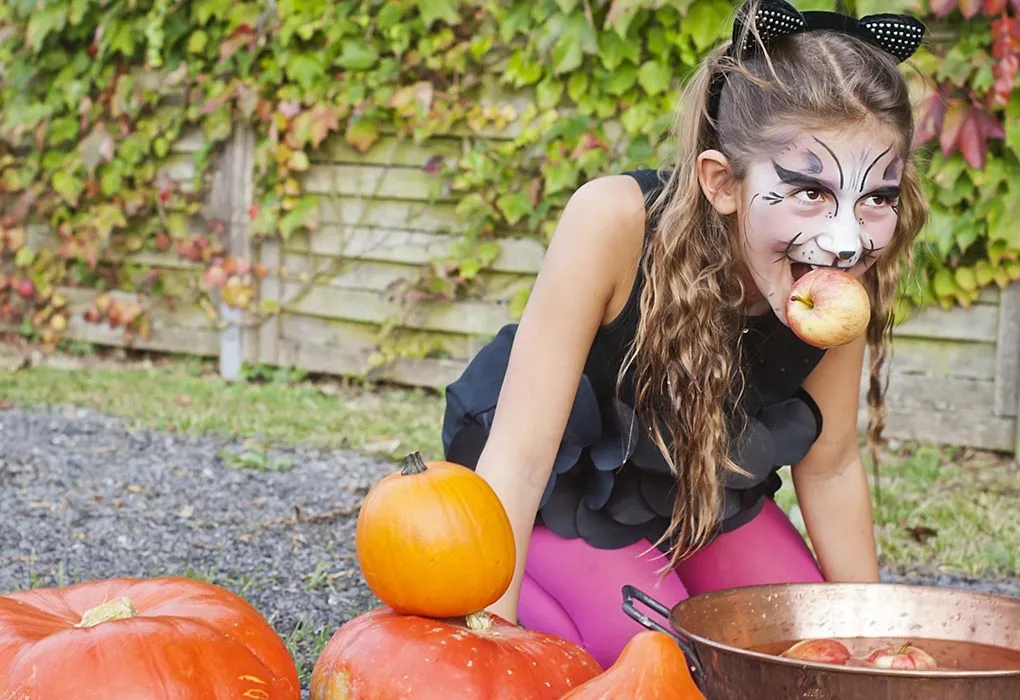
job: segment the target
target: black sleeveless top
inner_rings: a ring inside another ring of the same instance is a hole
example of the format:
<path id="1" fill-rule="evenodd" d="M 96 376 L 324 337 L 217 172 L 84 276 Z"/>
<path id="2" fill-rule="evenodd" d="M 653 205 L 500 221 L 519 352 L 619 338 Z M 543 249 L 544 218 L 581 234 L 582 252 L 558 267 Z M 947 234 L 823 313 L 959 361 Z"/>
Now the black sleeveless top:
<path id="1" fill-rule="evenodd" d="M 625 307 L 612 321 L 600 327 L 594 337 L 536 520 L 563 538 L 582 538 L 594 547 L 611 549 L 630 545 L 644 538 L 656 543 L 668 528 L 676 493 L 675 482 L 662 456 L 633 410 L 633 388 L 627 381 L 616 395 L 617 374 L 635 336 L 640 313 L 638 304 L 644 280 L 640 267 Z M 746 381 L 740 403 L 742 432 L 731 443 L 730 455 L 750 476 L 726 474 L 724 504 L 715 533 L 730 531 L 751 520 L 782 485 L 776 471 L 803 458 L 821 432 L 823 418 L 815 402 L 800 386 L 825 353 L 800 341 L 771 311 L 761 316 L 748 317 L 744 332 L 742 359 Z M 472 359 L 461 376 L 447 387 L 442 436 L 446 459 L 473 468 L 487 439 L 517 326 L 509 323 Z M 649 204 L 663 187 L 655 170 L 626 172 L 638 182 Z M 666 552 L 669 542 L 659 545 Z"/>

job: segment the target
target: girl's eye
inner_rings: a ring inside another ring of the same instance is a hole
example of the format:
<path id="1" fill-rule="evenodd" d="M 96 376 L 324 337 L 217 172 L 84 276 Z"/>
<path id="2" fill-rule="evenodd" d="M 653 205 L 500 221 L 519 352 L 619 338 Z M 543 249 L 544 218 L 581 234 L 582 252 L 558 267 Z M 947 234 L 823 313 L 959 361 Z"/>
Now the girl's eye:
<path id="1" fill-rule="evenodd" d="M 795 193 L 795 197 L 801 201 L 812 203 L 821 202 L 824 198 L 824 194 L 821 190 L 813 189 L 804 189 Z"/>
<path id="2" fill-rule="evenodd" d="M 883 207 L 895 204 L 890 198 L 884 195 L 877 194 L 866 197 L 864 201 L 866 205 L 872 207 Z"/>

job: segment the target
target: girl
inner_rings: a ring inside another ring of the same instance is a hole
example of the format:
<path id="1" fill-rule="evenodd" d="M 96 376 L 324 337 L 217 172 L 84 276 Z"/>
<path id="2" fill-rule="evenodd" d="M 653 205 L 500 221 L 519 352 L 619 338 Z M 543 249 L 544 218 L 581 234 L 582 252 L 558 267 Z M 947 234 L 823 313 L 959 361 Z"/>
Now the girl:
<path id="1" fill-rule="evenodd" d="M 632 583 L 670 605 L 689 595 L 725 588 L 774 582 L 879 580 L 867 484 L 857 438 L 857 414 L 865 345 L 871 346 L 870 439 L 882 430 L 880 371 L 900 270 L 927 215 L 910 155 L 914 126 L 907 85 L 897 68 L 920 44 L 924 27 L 911 17 L 884 15 L 857 20 L 833 13 L 799 12 L 782 0 L 751 0 L 737 15 L 732 42 L 712 55 L 687 85 L 674 133 L 680 148 L 670 172 L 640 171 L 597 178 L 578 189 L 565 207 L 521 322 L 504 328 L 448 389 L 443 435 L 447 459 L 475 468 L 497 491 L 511 519 L 519 552 L 512 587 L 490 610 L 525 626 L 555 634 L 581 645 L 607 667 L 640 626 L 621 611 L 621 586 Z M 816 266 L 835 266 L 861 278 L 871 294 L 873 313 L 866 337 L 826 351 L 804 344 L 788 328 L 784 307 L 794 280 Z M 816 559 L 772 498 L 781 484 L 775 470 L 789 464 Z"/>

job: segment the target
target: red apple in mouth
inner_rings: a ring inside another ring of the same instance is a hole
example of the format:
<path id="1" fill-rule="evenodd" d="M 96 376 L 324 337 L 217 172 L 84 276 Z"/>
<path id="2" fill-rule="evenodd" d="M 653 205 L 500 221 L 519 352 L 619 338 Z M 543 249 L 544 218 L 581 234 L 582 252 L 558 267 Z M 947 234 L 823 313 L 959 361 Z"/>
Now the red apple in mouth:
<path id="1" fill-rule="evenodd" d="M 837 640 L 821 638 L 823 639 L 808 639 L 798 642 L 779 655 L 782 657 L 806 661 L 841 665 L 846 665 L 851 658 L 851 654 L 848 648 Z"/>
<path id="2" fill-rule="evenodd" d="M 802 274 L 803 264 L 793 263 L 790 268 L 795 279 L 786 306 L 787 323 L 799 338 L 810 345 L 824 349 L 847 344 L 865 332 L 871 316 L 870 299 L 866 290 L 859 280 L 846 271 L 830 267 L 819 267 Z"/>
<path id="3" fill-rule="evenodd" d="M 936 660 L 930 654 L 908 642 L 899 647 L 892 646 L 877 649 L 871 652 L 864 660 L 864 664 L 873 668 L 907 670 L 932 670 L 938 667 Z"/>

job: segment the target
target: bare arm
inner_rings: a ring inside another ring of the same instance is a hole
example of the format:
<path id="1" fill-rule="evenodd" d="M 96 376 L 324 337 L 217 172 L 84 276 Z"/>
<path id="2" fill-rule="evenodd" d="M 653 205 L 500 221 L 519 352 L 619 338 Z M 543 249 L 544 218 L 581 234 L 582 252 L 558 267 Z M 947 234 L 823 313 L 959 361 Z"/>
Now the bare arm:
<path id="1" fill-rule="evenodd" d="M 868 483 L 858 441 L 857 421 L 865 342 L 863 337 L 849 344 L 829 350 L 803 386 L 818 404 L 823 416 L 823 431 L 807 456 L 792 468 L 794 484 L 807 529 L 826 580 L 845 582 L 877 582 L 879 577 Z"/>
<path id="2" fill-rule="evenodd" d="M 628 176 L 612 176 L 588 182 L 573 195 L 559 222 L 516 333 L 490 434 L 476 469 L 496 491 L 508 513 L 514 531 L 517 550 L 516 570 L 508 592 L 489 610 L 515 622 L 521 582 L 536 513 L 552 467 L 594 335 L 620 295 L 622 287 L 631 283 L 644 229 L 644 205 L 638 185 Z"/>

